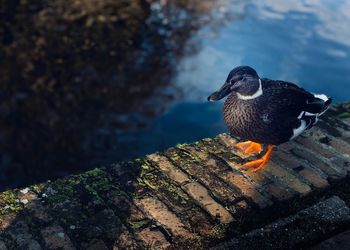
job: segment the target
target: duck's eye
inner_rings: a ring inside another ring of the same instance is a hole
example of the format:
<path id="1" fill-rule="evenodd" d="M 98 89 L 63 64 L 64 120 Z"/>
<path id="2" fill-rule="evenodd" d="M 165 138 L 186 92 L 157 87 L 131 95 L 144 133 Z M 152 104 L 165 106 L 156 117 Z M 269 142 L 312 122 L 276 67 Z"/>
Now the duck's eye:
<path id="1" fill-rule="evenodd" d="M 242 76 L 239 76 L 231 78 L 230 83 L 231 84 L 233 84 L 237 82 L 242 80 L 244 78 Z"/>

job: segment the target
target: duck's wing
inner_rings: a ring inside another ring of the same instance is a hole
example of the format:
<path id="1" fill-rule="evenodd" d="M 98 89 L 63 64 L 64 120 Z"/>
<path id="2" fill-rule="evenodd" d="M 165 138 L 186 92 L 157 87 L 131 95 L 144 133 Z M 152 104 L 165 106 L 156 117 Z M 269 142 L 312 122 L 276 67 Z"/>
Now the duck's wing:
<path id="1" fill-rule="evenodd" d="M 275 81 L 267 79 L 264 79 L 263 91 L 269 96 L 271 96 L 271 105 L 270 112 L 275 114 L 276 117 L 279 117 L 279 124 L 277 129 L 286 129 L 290 128 L 292 134 L 291 139 L 295 138 L 305 130 L 310 128 L 318 121 L 318 117 L 326 111 L 332 100 L 324 95 L 313 94 L 303 89 L 292 83 L 281 81 Z"/>
<path id="2" fill-rule="evenodd" d="M 277 96 L 283 106 L 287 107 L 292 111 L 294 110 L 299 113 L 304 112 L 307 114 L 320 115 L 324 113 L 331 103 L 332 99 L 322 94 L 313 94 L 298 86 L 292 83 L 283 81 L 276 81 L 267 79 L 263 79 L 264 81 L 264 86 L 268 92 L 270 92 L 271 96 Z"/>

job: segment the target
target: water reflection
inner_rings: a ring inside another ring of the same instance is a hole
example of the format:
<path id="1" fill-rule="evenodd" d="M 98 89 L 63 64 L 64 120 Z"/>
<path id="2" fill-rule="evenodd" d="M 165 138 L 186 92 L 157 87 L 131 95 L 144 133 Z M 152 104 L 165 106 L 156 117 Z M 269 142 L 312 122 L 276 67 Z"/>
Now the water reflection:
<path id="1" fill-rule="evenodd" d="M 180 66 L 182 72 L 179 76 L 179 84 L 191 91 L 191 100 L 202 100 L 213 90 L 221 86 L 222 80 L 233 65 L 251 65 L 263 76 L 271 78 L 283 79 L 295 82 L 315 92 L 326 92 L 338 101 L 347 100 L 350 94 L 343 90 L 349 87 L 350 77 L 348 71 L 350 67 L 350 34 L 348 28 L 350 24 L 350 1 L 312 0 L 284 1 L 273 0 L 263 1 L 253 0 L 242 2 L 238 5 L 229 5 L 228 13 L 235 15 L 239 14 L 242 18 L 236 20 L 222 27 L 219 34 L 211 39 L 203 40 L 202 49 L 195 57 L 186 58 Z"/>
<path id="2" fill-rule="evenodd" d="M 184 47 L 191 35 L 208 20 L 201 18 L 216 5 L 207 1 L 180 1 L 168 3 L 164 1 L 134 1 L 92 0 L 18 1 L 8 0 L 2 5 L 1 36 L 0 86 L 1 90 L 0 113 L 1 168 L 0 183 L 1 188 L 26 184 L 31 182 L 64 175 L 68 173 L 117 160 L 120 149 L 116 146 L 126 129 L 146 127 L 149 119 L 164 112 L 168 102 L 179 92 L 172 85 L 172 79 L 176 71 L 175 66 L 183 55 L 196 52 L 196 43 Z M 129 150 L 134 150 L 131 144 Z"/>

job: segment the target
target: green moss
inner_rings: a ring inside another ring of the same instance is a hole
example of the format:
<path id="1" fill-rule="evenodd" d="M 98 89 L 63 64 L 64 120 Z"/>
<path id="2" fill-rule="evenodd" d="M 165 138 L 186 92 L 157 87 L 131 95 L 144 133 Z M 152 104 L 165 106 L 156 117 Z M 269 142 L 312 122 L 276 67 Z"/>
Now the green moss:
<path id="1" fill-rule="evenodd" d="M 205 138 L 201 140 L 204 140 L 202 141 L 208 142 L 212 142 L 214 140 L 210 138 Z"/>
<path id="2" fill-rule="evenodd" d="M 108 173 L 104 168 L 97 168 L 78 176 L 76 176 L 76 184 L 79 184 L 83 186 L 86 192 L 90 195 L 92 200 L 101 204 L 105 203 L 104 202 L 104 198 L 101 196 L 105 195 L 108 190 L 115 189 L 119 190 L 115 183 L 114 184 L 111 177 Z"/>
<path id="3" fill-rule="evenodd" d="M 186 204 L 189 199 L 188 197 L 183 190 L 179 187 L 173 184 L 166 178 L 159 178 L 155 181 L 157 181 L 157 185 L 161 192 L 173 196 L 176 200 L 182 204 Z"/>
<path id="4" fill-rule="evenodd" d="M 9 204 L 15 202 L 17 198 L 15 193 L 13 191 L 9 190 L 7 191 L 6 191 L 2 193 L 1 192 L 1 197 L 2 201 L 6 204 Z"/>
<path id="5" fill-rule="evenodd" d="M 144 158 L 137 158 L 133 164 L 135 167 L 135 165 L 137 166 L 137 170 L 136 173 L 139 172 L 137 176 L 142 178 L 142 177 L 148 174 L 154 170 L 154 167 L 153 167 L 151 162 L 148 160 Z M 143 183 L 141 182 L 140 182 L 141 184 Z M 144 182 L 143 184 L 145 184 Z"/>
<path id="6" fill-rule="evenodd" d="M 121 196 L 122 196 L 130 200 L 133 199 L 133 194 L 129 192 L 121 190 L 118 188 L 116 190 L 118 195 Z"/>
<path id="7" fill-rule="evenodd" d="M 148 225 L 151 221 L 148 219 L 143 219 L 145 220 L 135 221 L 129 222 L 129 223 L 131 227 L 132 228 L 136 230 L 144 227 Z"/>
<path id="8" fill-rule="evenodd" d="M 342 103 L 335 103 L 334 102 L 333 107 L 337 109 L 341 107 L 342 107 Z"/>
<path id="9" fill-rule="evenodd" d="M 215 225 L 213 229 L 214 234 L 216 238 L 222 239 L 226 237 L 226 234 L 228 226 L 227 224 L 220 224 L 222 223 Z"/>
<path id="10" fill-rule="evenodd" d="M 198 144 L 198 146 L 204 150 L 204 151 L 209 152 L 216 154 L 222 153 L 228 151 L 224 149 L 224 146 L 223 146 L 218 142 L 212 139 L 210 141 L 205 139 L 202 139 Z"/>
<path id="11" fill-rule="evenodd" d="M 93 175 L 91 175 L 83 176 L 87 178 L 84 178 L 80 181 L 86 185 L 88 184 L 90 187 L 98 192 L 101 192 L 109 190 L 113 185 L 111 177 L 108 174 L 108 173 L 99 169 L 98 171 L 94 171 Z"/>
<path id="12" fill-rule="evenodd" d="M 104 205 L 108 200 L 108 195 L 110 191 L 117 195 L 123 196 L 128 199 L 132 199 L 132 194 L 122 190 L 117 182 L 114 181 L 112 177 L 109 173 L 105 168 L 97 168 L 78 175 L 74 175 L 64 179 L 60 179 L 46 186 L 42 192 L 43 197 L 48 203 L 52 205 L 63 202 L 68 201 L 72 204 L 75 203 L 77 204 L 93 202 L 94 205 L 99 204 Z"/>
<path id="13" fill-rule="evenodd" d="M 182 149 L 183 149 L 187 146 L 189 145 L 185 143 L 183 144 L 177 144 L 176 147 Z"/>
<path id="14" fill-rule="evenodd" d="M 31 187 L 31 188 L 35 193 L 40 194 L 42 191 L 44 187 L 44 185 L 42 184 L 36 184 L 32 186 Z"/>
<path id="15" fill-rule="evenodd" d="M 139 185 L 146 186 L 150 188 L 155 190 L 156 189 L 158 188 L 156 186 L 151 184 L 147 179 L 143 178 L 137 178 L 137 181 Z"/>
<path id="16" fill-rule="evenodd" d="M 181 158 L 175 151 L 174 153 L 172 153 L 170 157 L 172 161 L 173 160 L 175 162 L 179 161 Z"/>
<path id="17" fill-rule="evenodd" d="M 167 188 L 169 192 L 175 194 L 179 199 L 181 204 L 186 204 L 189 199 L 188 197 L 181 188 L 178 187 L 173 185 L 168 185 Z"/>
<path id="18" fill-rule="evenodd" d="M 185 150 L 181 150 L 181 155 L 182 153 L 185 157 L 186 155 L 188 159 L 186 160 L 190 160 L 192 162 L 201 162 L 201 160 L 196 155 L 192 154 L 189 152 Z"/>
<path id="19" fill-rule="evenodd" d="M 344 112 L 340 114 L 337 116 L 341 119 L 349 118 L 350 116 L 350 112 Z"/>
<path id="20" fill-rule="evenodd" d="M 44 199 L 51 204 L 53 203 L 60 202 L 64 201 L 68 199 L 74 199 L 75 195 L 75 193 L 71 183 L 65 179 L 60 179 L 44 188 L 42 192 L 43 196 Z"/>
<path id="21" fill-rule="evenodd" d="M 22 210 L 23 209 L 23 205 L 18 199 L 16 195 L 13 191 L 9 190 L 8 191 L 2 192 L 0 195 L 0 215 L 6 214 L 10 212 L 14 212 L 16 213 Z"/>
<path id="22" fill-rule="evenodd" d="M 106 171 L 104 167 L 99 167 L 101 168 L 96 168 L 88 171 L 79 175 L 74 175 L 75 178 L 73 179 L 81 180 L 91 177 L 98 177 L 102 175 L 105 175 L 106 173 Z"/>
<path id="23" fill-rule="evenodd" d="M 137 183 L 142 186 L 145 186 L 153 190 L 157 190 L 161 193 L 164 193 L 169 199 L 171 195 L 174 199 L 175 199 L 182 204 L 186 203 L 188 199 L 187 195 L 184 193 L 182 189 L 171 183 L 171 181 L 164 175 L 160 172 L 156 170 L 151 171 L 153 172 L 148 172 L 137 178 Z"/>

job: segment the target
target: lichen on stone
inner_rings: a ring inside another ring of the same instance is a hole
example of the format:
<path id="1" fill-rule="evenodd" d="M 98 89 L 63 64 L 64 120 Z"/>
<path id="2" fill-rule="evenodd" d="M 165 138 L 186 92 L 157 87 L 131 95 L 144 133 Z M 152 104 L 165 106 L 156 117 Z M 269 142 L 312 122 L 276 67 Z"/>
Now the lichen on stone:
<path id="1" fill-rule="evenodd" d="M 5 191 L 0 194 L 0 215 L 3 215 L 8 213 L 11 212 L 17 213 L 23 209 L 23 205 L 17 197 L 14 191 L 8 190 L 9 191 Z"/>

